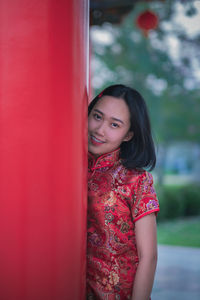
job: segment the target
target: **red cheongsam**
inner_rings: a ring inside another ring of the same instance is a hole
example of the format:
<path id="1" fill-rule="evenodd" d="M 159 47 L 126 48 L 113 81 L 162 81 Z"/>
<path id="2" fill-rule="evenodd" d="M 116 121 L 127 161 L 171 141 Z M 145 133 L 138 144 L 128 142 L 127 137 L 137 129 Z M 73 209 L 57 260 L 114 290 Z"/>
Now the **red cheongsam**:
<path id="1" fill-rule="evenodd" d="M 135 229 L 135 222 L 146 215 L 152 213 L 159 211 L 159 205 L 153 185 L 153 179 L 151 174 L 146 171 L 130 170 L 126 169 L 122 164 L 119 156 L 120 148 L 112 152 L 103 155 L 96 159 L 89 152 L 88 187 L 88 227 L 87 231 L 88 235 L 87 246 L 87 300 L 126 300 L 131 299 L 133 285 L 138 263 L 138 255 L 136 246 Z"/>

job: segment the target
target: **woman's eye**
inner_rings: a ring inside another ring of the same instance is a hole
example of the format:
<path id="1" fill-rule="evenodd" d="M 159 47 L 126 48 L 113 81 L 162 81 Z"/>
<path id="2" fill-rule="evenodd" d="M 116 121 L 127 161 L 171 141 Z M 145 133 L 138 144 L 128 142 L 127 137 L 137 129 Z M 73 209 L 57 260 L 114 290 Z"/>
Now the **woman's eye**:
<path id="1" fill-rule="evenodd" d="M 100 120 L 101 118 L 101 116 L 100 115 L 95 113 L 94 116 L 94 117 L 96 120 Z"/>
<path id="2" fill-rule="evenodd" d="M 111 126 L 115 128 L 118 128 L 120 126 L 116 123 L 112 123 Z"/>

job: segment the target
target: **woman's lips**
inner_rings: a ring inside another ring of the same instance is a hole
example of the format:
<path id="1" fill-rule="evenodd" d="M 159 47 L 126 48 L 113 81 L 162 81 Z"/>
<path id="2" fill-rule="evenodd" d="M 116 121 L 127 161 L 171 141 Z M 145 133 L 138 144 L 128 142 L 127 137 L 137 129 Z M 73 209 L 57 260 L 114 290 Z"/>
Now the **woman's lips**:
<path id="1" fill-rule="evenodd" d="M 104 143 L 106 142 L 102 141 L 91 135 L 91 143 L 96 146 L 99 146 L 103 144 Z"/>

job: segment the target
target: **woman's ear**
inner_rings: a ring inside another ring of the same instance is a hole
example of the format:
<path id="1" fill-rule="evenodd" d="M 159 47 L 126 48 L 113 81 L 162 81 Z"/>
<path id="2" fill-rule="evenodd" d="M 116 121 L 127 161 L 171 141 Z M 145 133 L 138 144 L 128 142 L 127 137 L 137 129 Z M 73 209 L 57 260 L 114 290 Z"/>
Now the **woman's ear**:
<path id="1" fill-rule="evenodd" d="M 131 140 L 134 135 L 133 131 L 129 131 L 125 137 L 123 141 L 127 141 Z"/>

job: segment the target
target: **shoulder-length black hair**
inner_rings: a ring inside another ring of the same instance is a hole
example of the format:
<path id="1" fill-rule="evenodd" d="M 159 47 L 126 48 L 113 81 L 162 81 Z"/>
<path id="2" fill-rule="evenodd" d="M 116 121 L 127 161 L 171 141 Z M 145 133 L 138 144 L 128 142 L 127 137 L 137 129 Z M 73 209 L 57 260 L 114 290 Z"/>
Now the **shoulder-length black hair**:
<path id="1" fill-rule="evenodd" d="M 134 89 L 121 84 L 111 85 L 105 89 L 90 102 L 88 109 L 88 116 L 95 105 L 102 97 L 106 95 L 115 97 L 120 98 L 124 100 L 128 106 L 130 113 L 130 124 L 130 131 L 133 131 L 133 136 L 131 140 L 126 142 L 122 142 L 120 149 L 120 157 L 124 166 L 128 169 L 149 169 L 150 171 L 154 168 L 156 163 L 156 159 L 155 148 L 152 136 L 151 129 L 150 121 L 146 104 L 143 98 L 139 92 Z"/>

